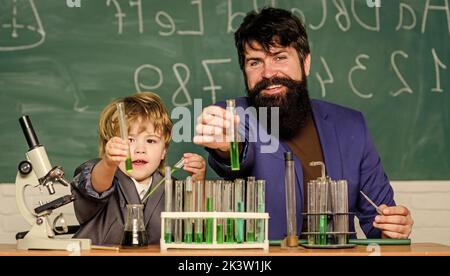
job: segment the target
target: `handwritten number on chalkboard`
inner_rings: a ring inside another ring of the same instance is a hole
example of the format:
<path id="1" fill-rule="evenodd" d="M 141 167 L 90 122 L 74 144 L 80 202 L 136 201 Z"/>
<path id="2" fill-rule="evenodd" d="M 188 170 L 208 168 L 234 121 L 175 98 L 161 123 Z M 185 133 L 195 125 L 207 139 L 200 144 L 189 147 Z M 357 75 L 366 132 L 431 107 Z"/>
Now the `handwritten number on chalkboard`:
<path id="1" fill-rule="evenodd" d="M 351 23 L 349 14 L 345 4 L 344 4 L 343 0 L 333 0 L 333 2 L 336 8 L 338 9 L 339 13 L 336 14 L 335 19 L 338 25 L 342 31 L 347 32 L 351 27 Z M 344 17 L 345 21 L 344 23 L 341 23 L 340 18 L 342 18 L 342 16 Z"/>
<path id="2" fill-rule="evenodd" d="M 155 19 L 159 26 L 169 30 L 165 32 L 161 31 L 157 32 L 162 36 L 170 36 L 175 33 L 176 28 L 174 20 L 165 12 L 164 11 L 160 11 L 155 15 Z M 167 21 L 167 23 L 165 23 L 161 20 L 166 19 Z"/>
<path id="3" fill-rule="evenodd" d="M 334 78 L 330 71 L 330 70 L 327 63 L 323 57 L 321 57 L 321 61 L 324 67 L 327 74 L 328 79 L 323 80 L 319 73 L 316 73 L 316 77 L 318 80 L 320 84 L 321 88 L 321 93 L 323 98 L 326 97 L 326 91 L 325 84 L 330 84 L 334 83 Z"/>
<path id="4" fill-rule="evenodd" d="M 212 74 L 209 67 L 208 66 L 209 64 L 213 64 L 230 63 L 232 59 L 212 59 L 208 60 L 202 60 L 202 65 L 206 73 L 210 85 L 202 88 L 205 91 L 211 91 L 212 104 L 216 102 L 216 90 L 220 90 L 223 88 L 220 86 L 216 86 Z"/>
<path id="5" fill-rule="evenodd" d="M 437 55 L 435 50 L 433 47 L 432 52 L 435 66 L 436 82 L 436 87 L 432 89 L 432 92 L 443 92 L 443 89 L 441 88 L 440 77 L 440 72 L 439 67 L 443 69 L 447 69 L 447 66 L 444 64 L 442 62 Z"/>
<path id="6" fill-rule="evenodd" d="M 356 59 L 356 63 L 357 65 L 352 68 L 349 73 L 348 77 L 348 81 L 351 88 L 354 93 L 360 97 L 365 99 L 369 99 L 373 97 L 373 95 L 372 93 L 368 94 L 364 94 L 358 91 L 353 82 L 352 77 L 354 72 L 358 70 L 364 70 L 364 72 L 367 68 L 361 62 L 362 59 L 367 59 L 371 58 L 367 55 L 365 54 L 359 54 Z"/>
<path id="7" fill-rule="evenodd" d="M 397 55 L 400 55 L 404 57 L 404 58 L 408 58 L 408 54 L 400 50 L 393 52 L 391 56 L 391 63 L 394 70 L 397 76 L 402 83 L 404 87 L 394 92 L 389 93 L 394 97 L 396 97 L 401 94 L 404 93 L 408 93 L 412 94 L 414 92 L 413 91 L 404 78 L 400 72 L 397 65 L 396 64 L 395 59 Z"/>
<path id="8" fill-rule="evenodd" d="M 186 87 L 186 85 L 189 81 L 190 75 L 190 71 L 187 65 L 182 63 L 177 63 L 173 65 L 173 71 L 180 86 L 175 92 L 172 97 L 172 104 L 175 106 L 188 106 L 192 105 L 192 100 L 190 95 Z M 186 100 L 185 102 L 177 102 L 177 98 L 181 91 L 184 95 Z M 185 76 L 184 81 L 181 77 L 179 70 L 179 68 L 183 68 L 185 72 Z"/>
<path id="9" fill-rule="evenodd" d="M 142 89 L 145 91 L 150 91 L 154 90 L 158 88 L 162 85 L 163 81 L 163 76 L 162 72 L 158 67 L 148 64 L 144 64 L 139 67 L 135 70 L 134 79 L 134 80 L 136 91 L 140 92 L 144 91 Z M 141 73 L 144 70 L 151 70 L 155 71 L 158 75 L 158 82 L 154 85 L 148 85 L 144 84 L 139 81 Z"/>

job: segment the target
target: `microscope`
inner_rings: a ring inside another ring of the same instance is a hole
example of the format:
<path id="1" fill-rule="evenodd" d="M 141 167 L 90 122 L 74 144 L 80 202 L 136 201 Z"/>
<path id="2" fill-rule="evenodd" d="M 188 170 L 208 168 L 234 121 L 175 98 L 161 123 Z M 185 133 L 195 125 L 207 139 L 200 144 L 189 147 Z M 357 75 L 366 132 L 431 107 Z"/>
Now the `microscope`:
<path id="1" fill-rule="evenodd" d="M 17 249 L 42 249 L 65 250 L 71 251 L 78 250 L 89 250 L 91 247 L 91 239 L 72 239 L 56 238 L 55 234 L 56 228 L 57 217 L 52 225 L 49 217 L 53 210 L 58 208 L 75 200 L 75 196 L 69 195 L 63 196 L 45 204 L 42 204 L 32 211 L 27 206 L 25 199 L 25 189 L 30 187 L 35 188 L 41 186 L 45 187 L 50 195 L 55 194 L 54 184 L 59 183 L 65 186 L 71 185 L 64 179 L 64 173 L 61 166 L 52 167 L 49 160 L 44 146 L 40 145 L 33 128 L 29 117 L 25 115 L 18 119 L 29 147 L 29 149 L 26 154 L 26 160 L 19 163 L 17 176 L 15 181 L 16 189 L 16 200 L 19 211 L 26 220 L 32 227 L 23 238 L 17 240 Z"/>

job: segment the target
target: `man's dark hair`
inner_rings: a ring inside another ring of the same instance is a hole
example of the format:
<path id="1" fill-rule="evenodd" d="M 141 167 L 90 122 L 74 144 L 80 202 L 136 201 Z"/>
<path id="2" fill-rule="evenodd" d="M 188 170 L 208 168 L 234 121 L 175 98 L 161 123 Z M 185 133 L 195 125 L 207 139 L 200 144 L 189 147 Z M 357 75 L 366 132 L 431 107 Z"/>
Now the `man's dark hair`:
<path id="1" fill-rule="evenodd" d="M 238 54 L 240 67 L 244 72 L 245 54 L 245 45 L 251 46 L 253 42 L 259 43 L 267 53 L 271 47 L 276 46 L 286 47 L 291 46 L 297 50 L 300 60 L 302 68 L 306 57 L 310 52 L 308 39 L 305 28 L 300 19 L 287 10 L 280 9 L 268 7 L 263 9 L 258 13 L 254 11 L 248 13 L 239 28 L 235 33 L 235 43 Z"/>

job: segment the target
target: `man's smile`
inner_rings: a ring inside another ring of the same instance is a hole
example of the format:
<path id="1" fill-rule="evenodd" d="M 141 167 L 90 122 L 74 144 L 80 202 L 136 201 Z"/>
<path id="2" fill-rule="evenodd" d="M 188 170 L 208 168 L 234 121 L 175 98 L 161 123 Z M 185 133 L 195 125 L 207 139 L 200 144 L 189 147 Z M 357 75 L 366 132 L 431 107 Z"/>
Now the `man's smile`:
<path id="1" fill-rule="evenodd" d="M 261 89 L 261 93 L 271 95 L 278 94 L 282 93 L 286 91 L 286 87 L 280 84 L 274 84 L 276 85 L 271 85 L 262 90 Z"/>

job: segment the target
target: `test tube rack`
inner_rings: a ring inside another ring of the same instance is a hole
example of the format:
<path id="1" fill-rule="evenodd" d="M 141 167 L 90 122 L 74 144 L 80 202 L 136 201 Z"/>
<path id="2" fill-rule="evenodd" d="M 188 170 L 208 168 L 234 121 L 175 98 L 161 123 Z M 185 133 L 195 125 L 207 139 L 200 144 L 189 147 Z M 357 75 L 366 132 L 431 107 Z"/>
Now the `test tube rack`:
<path id="1" fill-rule="evenodd" d="M 174 243 L 176 242 L 166 243 L 163 234 L 160 240 L 160 247 L 161 251 L 166 251 L 171 248 L 176 249 L 262 249 L 267 253 L 269 249 L 268 228 L 269 213 L 232 212 L 161 212 L 161 233 L 165 233 L 165 220 L 168 219 L 172 220 L 183 219 L 213 219 L 213 240 L 211 244 L 203 243 Z M 243 220 L 251 219 L 264 220 L 264 230 L 265 234 L 263 242 L 224 243 L 217 244 L 217 219 L 245 219 Z"/>
<path id="2" fill-rule="evenodd" d="M 355 232 L 345 231 L 313 231 L 309 232 L 301 232 L 308 237 L 308 244 L 302 244 L 303 247 L 315 249 L 326 248 L 332 249 L 345 248 L 352 248 L 357 245 L 349 243 L 348 244 L 349 236 L 355 234 Z M 314 213 L 302 213 L 308 220 L 312 220 L 316 221 L 316 229 L 319 229 L 320 219 L 321 217 L 325 217 L 326 225 L 332 225 L 337 223 L 337 221 L 348 221 L 348 217 L 355 214 L 353 212 L 339 213 L 326 212 L 322 213 Z"/>
<path id="3" fill-rule="evenodd" d="M 308 243 L 302 246 L 309 248 L 350 248 L 356 246 L 353 244 L 348 244 L 349 236 L 355 234 L 354 232 L 349 232 L 349 215 L 355 215 L 348 211 L 348 184 L 346 180 L 341 180 L 335 181 L 325 174 L 325 164 L 320 161 L 316 162 L 311 162 L 309 166 L 321 166 L 321 174 L 323 175 L 315 180 L 310 180 L 307 184 L 307 212 L 302 214 L 306 217 L 308 224 L 308 232 L 302 233 L 308 237 Z"/>

